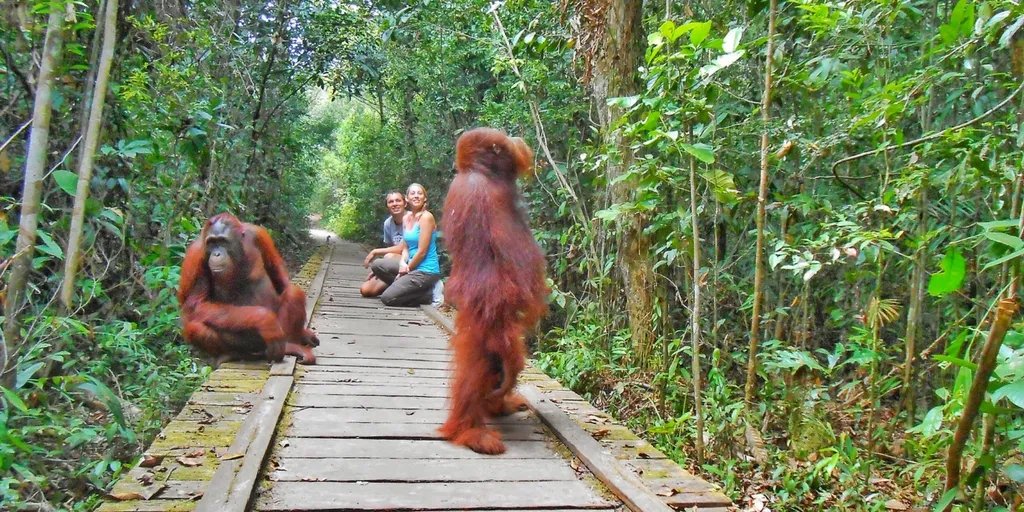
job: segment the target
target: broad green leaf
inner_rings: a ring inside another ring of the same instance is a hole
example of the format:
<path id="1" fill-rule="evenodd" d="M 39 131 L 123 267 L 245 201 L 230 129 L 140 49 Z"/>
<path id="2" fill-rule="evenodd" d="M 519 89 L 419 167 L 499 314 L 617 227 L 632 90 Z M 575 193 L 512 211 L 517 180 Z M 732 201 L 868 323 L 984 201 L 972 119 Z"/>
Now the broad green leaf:
<path id="1" fill-rule="evenodd" d="M 739 192 L 735 184 L 733 175 L 722 170 L 718 169 L 712 169 L 701 173 L 701 176 L 708 182 L 717 198 L 720 202 L 728 204 L 735 202 L 739 194 Z"/>
<path id="2" fill-rule="evenodd" d="M 956 497 L 958 493 L 959 489 L 957 488 L 953 488 L 946 492 L 936 504 L 933 508 L 933 512 L 940 512 L 945 511 L 948 506 L 949 506 Z"/>
<path id="3" fill-rule="evenodd" d="M 57 258 L 62 259 L 64 258 L 63 250 L 55 242 L 49 234 L 44 231 L 38 231 L 37 235 L 42 240 L 43 244 L 41 245 L 37 245 L 36 249 L 44 253 L 49 254 Z"/>
<path id="4" fill-rule="evenodd" d="M 1018 250 L 1024 248 L 1024 240 L 1022 240 L 1018 237 L 1004 233 L 991 231 L 987 231 L 983 233 L 983 235 L 993 241 L 1006 246 L 1014 250 Z"/>
<path id="5" fill-rule="evenodd" d="M 723 41 L 723 51 L 727 53 L 732 53 L 738 48 L 744 31 L 744 27 L 735 27 L 730 30 Z"/>
<path id="6" fill-rule="evenodd" d="M 945 355 L 935 355 L 932 359 L 942 362 L 947 362 L 963 368 L 970 369 L 968 370 L 975 371 L 977 368 L 977 364 L 958 357 L 951 356 Z"/>
<path id="7" fill-rule="evenodd" d="M 977 224 L 984 229 L 989 231 L 1001 229 L 1006 228 L 1014 228 L 1019 225 L 1019 221 L 1014 219 L 1008 219 L 1004 220 L 987 222 L 980 222 Z"/>
<path id="8" fill-rule="evenodd" d="M 595 212 L 595 217 L 606 222 L 611 222 L 617 219 L 617 218 L 621 213 L 621 209 L 614 207 L 606 209 Z"/>
<path id="9" fill-rule="evenodd" d="M 675 23 L 671 20 L 667 20 L 660 26 L 659 31 L 660 35 L 669 40 L 670 42 L 674 40 L 673 33 L 676 27 Z"/>
<path id="10" fill-rule="evenodd" d="M 999 389 L 992 393 L 992 401 L 997 402 L 1002 398 L 1006 398 L 1012 403 L 1020 408 L 1024 408 L 1024 379 L 1023 379 L 1001 387 Z"/>
<path id="11" fill-rule="evenodd" d="M 0 389 L 2 389 L 6 399 L 10 404 L 19 410 L 23 412 L 28 412 L 27 406 L 17 394 L 11 390 L 5 387 L 0 386 Z"/>
<path id="12" fill-rule="evenodd" d="M 715 162 L 715 158 L 713 148 L 707 144 L 697 143 L 692 145 L 687 143 L 681 143 L 680 145 L 685 151 L 704 163 L 710 164 Z"/>
<path id="13" fill-rule="evenodd" d="M 983 271 L 988 269 L 992 267 L 1000 265 L 1018 258 L 1024 255 L 1024 249 L 1021 249 L 1006 255 L 985 265 L 982 269 Z"/>
<path id="14" fill-rule="evenodd" d="M 610 106 L 616 106 L 627 109 L 635 105 L 640 98 L 637 94 L 636 96 L 618 97 L 608 98 L 606 103 Z"/>
<path id="15" fill-rule="evenodd" d="M 17 237 L 18 233 L 18 229 L 11 229 L 8 225 L 6 219 L 0 218 L 0 250 L 8 243 L 12 240 Z"/>
<path id="16" fill-rule="evenodd" d="M 710 21 L 709 22 L 697 23 L 690 32 L 690 40 L 691 44 L 698 46 L 706 39 L 710 32 L 712 25 Z"/>
<path id="17" fill-rule="evenodd" d="M 966 273 L 966 262 L 958 247 L 950 247 L 940 265 L 942 271 L 932 275 L 929 281 L 928 290 L 929 294 L 933 296 L 941 296 L 958 290 L 961 286 L 964 280 Z"/>
<path id="18" fill-rule="evenodd" d="M 689 22 L 674 28 L 670 34 L 665 36 L 668 39 L 673 42 L 682 36 L 694 29 L 700 23 L 696 22 Z"/>
<path id="19" fill-rule="evenodd" d="M 37 371 L 46 364 L 43 362 L 38 362 L 19 370 L 16 377 L 14 388 L 16 389 L 20 389 L 34 376 Z"/>
<path id="20" fill-rule="evenodd" d="M 1017 464 L 1010 464 L 1004 468 L 1004 471 L 1009 478 L 1015 482 L 1020 483 L 1024 483 L 1024 466 Z"/>
<path id="21" fill-rule="evenodd" d="M 966 4 L 965 0 L 958 0 L 953 9 L 951 13 L 949 23 L 958 29 L 964 21 L 965 14 L 966 8 Z"/>
<path id="22" fill-rule="evenodd" d="M 926 438 L 935 435 L 941 427 L 943 417 L 942 410 L 942 406 L 936 406 L 929 410 L 920 424 L 912 430 L 919 432 Z"/>
<path id="23" fill-rule="evenodd" d="M 78 176 L 74 173 L 64 170 L 58 170 L 53 172 L 53 176 L 60 188 L 73 197 L 76 196 Z"/>
<path id="24" fill-rule="evenodd" d="M 741 50 L 740 51 L 723 54 L 716 58 L 714 62 L 701 67 L 699 71 L 700 76 L 705 78 L 717 72 L 722 69 L 731 65 L 740 59 L 745 53 L 745 51 Z"/>
<path id="25" fill-rule="evenodd" d="M 999 40 L 999 45 L 1004 48 L 1009 48 L 1010 42 L 1024 23 L 1024 15 L 1021 15 L 1005 30 Z"/>

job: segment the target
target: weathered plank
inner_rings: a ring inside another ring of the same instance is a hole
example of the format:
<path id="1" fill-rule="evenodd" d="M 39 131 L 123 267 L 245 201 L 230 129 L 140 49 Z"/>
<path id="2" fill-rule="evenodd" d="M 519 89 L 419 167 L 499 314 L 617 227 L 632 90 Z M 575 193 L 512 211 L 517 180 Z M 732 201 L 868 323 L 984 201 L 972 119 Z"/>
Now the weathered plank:
<path id="1" fill-rule="evenodd" d="M 376 360 L 384 363 L 396 360 L 403 361 L 409 361 L 443 363 L 450 363 L 452 355 L 443 349 L 415 349 L 360 347 L 351 347 L 343 345 L 334 345 L 318 349 L 318 364 L 321 359 L 325 361 L 321 366 L 333 366 L 339 361 L 343 361 L 347 359 L 359 359 Z"/>
<path id="2" fill-rule="evenodd" d="M 345 395 L 327 395 L 304 392 L 296 392 L 291 395 L 288 405 L 296 407 L 366 408 L 408 410 L 447 410 L 447 402 L 446 398 L 433 397 L 429 398 L 423 397 L 408 397 L 404 396 L 388 397 L 377 397 Z"/>
<path id="3" fill-rule="evenodd" d="M 391 396 L 418 397 L 438 397 L 443 398 L 447 397 L 449 392 L 447 386 L 397 386 L 377 385 L 370 383 L 353 383 L 349 384 L 331 383 L 311 383 L 303 381 L 298 387 L 301 392 L 331 395 Z"/>
<path id="4" fill-rule="evenodd" d="M 577 474 L 561 460 L 531 459 L 443 460 L 405 460 L 397 465 L 394 460 L 330 459 L 286 458 L 278 461 L 277 469 L 270 474 L 271 481 L 378 482 L 429 482 L 524 481 L 576 481 Z"/>
<path id="5" fill-rule="evenodd" d="M 286 435 L 294 437 L 341 438 L 429 440 L 441 438 L 437 433 L 438 424 L 424 423 L 382 423 L 376 422 L 354 423 L 341 423 L 335 422 L 331 424 L 304 421 L 292 425 Z M 543 441 L 549 439 L 542 426 L 533 424 L 499 424 L 494 426 L 502 435 L 505 440 L 518 441 L 522 440 Z"/>
<path id="6" fill-rule="evenodd" d="M 386 368 L 413 369 L 424 369 L 449 370 L 451 362 L 447 361 L 432 361 L 428 360 L 399 358 L 391 359 L 382 359 L 358 357 L 331 357 L 319 356 L 317 366 L 311 366 L 307 370 L 313 372 L 320 371 L 329 372 L 338 369 Z"/>
<path id="7" fill-rule="evenodd" d="M 325 439 L 321 438 L 288 438 L 288 443 L 277 452 L 281 458 L 327 458 L 390 459 L 502 459 L 542 459 L 559 458 L 548 447 L 545 442 L 525 441 L 509 444 L 507 453 L 495 456 L 483 455 L 447 442 L 438 440 Z"/>
<path id="8" fill-rule="evenodd" d="M 448 411 L 444 410 L 407 410 L 364 408 L 306 408 L 293 410 L 291 414 L 293 424 L 308 423 L 325 425 L 345 423 L 424 423 L 440 425 L 447 419 Z M 490 420 L 496 424 L 513 424 L 526 423 L 539 425 L 531 413 L 516 413 L 516 414 Z"/>
<path id="9" fill-rule="evenodd" d="M 304 382 L 312 384 L 329 384 L 333 383 L 350 384 L 378 385 L 402 387 L 416 387 L 420 386 L 448 388 L 448 379 L 436 376 L 432 377 L 425 377 L 412 374 L 400 375 L 352 373 L 342 373 L 336 374 L 325 373 L 304 375 Z"/>
<path id="10" fill-rule="evenodd" d="M 398 377 L 413 376 L 422 378 L 426 377 L 430 377 L 442 379 L 449 379 L 449 370 L 390 367 L 349 367 L 339 366 L 331 369 L 334 371 L 323 371 L 323 368 L 310 368 L 308 372 L 309 378 L 315 378 L 327 376 L 331 376 L 343 378 L 358 378 L 359 376 L 380 375 L 394 376 Z"/>
<path id="11" fill-rule="evenodd" d="M 338 509 L 338 503 L 345 503 L 344 509 L 381 510 L 410 509 L 415 510 L 500 508 L 542 508 L 559 507 L 582 508 L 606 508 L 615 504 L 598 496 L 582 482 L 549 482 L 382 483 L 275 482 L 270 491 L 259 498 L 258 505 L 261 510 L 295 510 L 299 503 L 303 510 L 323 510 Z"/>

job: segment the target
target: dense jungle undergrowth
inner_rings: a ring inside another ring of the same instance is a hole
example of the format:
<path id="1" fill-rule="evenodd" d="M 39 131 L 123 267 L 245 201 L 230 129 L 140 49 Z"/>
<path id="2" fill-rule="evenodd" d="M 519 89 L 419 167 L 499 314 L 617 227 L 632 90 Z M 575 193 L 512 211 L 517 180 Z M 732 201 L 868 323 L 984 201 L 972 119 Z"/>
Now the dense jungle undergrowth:
<path id="1" fill-rule="evenodd" d="M 208 215 L 225 209 L 268 228 L 292 262 L 302 262 L 309 212 L 323 213 L 323 224 L 346 238 L 379 243 L 385 191 L 422 182 L 437 218 L 450 177 L 455 139 L 468 127 L 490 125 L 524 137 L 536 152 L 537 175 L 523 185 L 526 207 L 549 264 L 551 310 L 534 342 L 538 364 L 623 420 L 685 466 L 722 486 L 743 510 L 1021 510 L 1024 486 L 1024 326 L 1016 310 L 1024 243 L 1024 7 L 1015 0 L 720 0 L 648 2 L 613 0 L 226 1 L 13 0 L 0 4 L 0 253 L 4 287 L 3 406 L 0 410 L 1 509 L 88 510 L 209 371 L 181 342 L 174 293 L 182 252 Z"/>

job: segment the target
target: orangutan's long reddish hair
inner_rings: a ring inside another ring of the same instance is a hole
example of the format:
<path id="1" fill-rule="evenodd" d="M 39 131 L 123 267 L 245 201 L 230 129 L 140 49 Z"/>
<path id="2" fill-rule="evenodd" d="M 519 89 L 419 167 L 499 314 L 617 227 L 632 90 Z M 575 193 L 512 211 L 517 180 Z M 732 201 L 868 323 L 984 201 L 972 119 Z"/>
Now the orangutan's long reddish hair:
<path id="1" fill-rule="evenodd" d="M 546 312 L 545 259 L 531 232 L 525 212 L 520 206 L 516 178 L 530 171 L 534 154 L 521 138 L 510 138 L 500 131 L 488 128 L 478 128 L 462 134 L 457 143 L 455 166 L 458 173 L 451 185 L 444 205 L 442 227 L 452 262 L 451 276 L 446 285 L 446 298 L 457 307 L 456 333 L 452 341 L 455 368 L 451 388 L 451 411 L 440 431 L 445 438 L 481 453 L 503 453 L 505 449 L 499 433 L 485 426 L 486 416 L 510 413 L 523 405 L 522 398 L 512 391 L 518 375 L 525 365 L 525 344 L 522 338 Z"/>

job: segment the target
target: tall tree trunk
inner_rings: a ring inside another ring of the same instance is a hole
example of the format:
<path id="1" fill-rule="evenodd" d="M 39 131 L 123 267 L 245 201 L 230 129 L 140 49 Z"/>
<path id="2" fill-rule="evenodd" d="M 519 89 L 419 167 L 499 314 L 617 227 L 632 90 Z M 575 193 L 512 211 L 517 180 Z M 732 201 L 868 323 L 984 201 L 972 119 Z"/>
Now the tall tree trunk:
<path id="1" fill-rule="evenodd" d="M 412 107 L 412 102 L 414 98 L 414 93 L 413 88 L 416 84 L 411 78 L 406 80 L 403 90 L 403 122 L 404 134 L 408 148 L 411 153 L 413 161 L 413 167 L 412 171 L 413 175 L 421 175 L 424 171 L 416 143 L 414 127 L 416 122 Z"/>
<path id="2" fill-rule="evenodd" d="M 62 47 L 63 3 L 58 8 L 54 8 L 49 16 L 38 79 L 36 85 L 32 127 L 30 133 L 20 214 L 19 233 L 8 284 L 5 311 L 4 343 L 0 356 L 1 374 L 6 374 L 10 357 L 20 342 L 20 327 L 19 316 L 25 300 L 25 291 L 31 267 L 32 254 L 35 250 L 42 185 L 46 162 L 50 122 L 52 111 L 52 87 L 55 69 L 60 61 Z"/>
<path id="3" fill-rule="evenodd" d="M 606 142 L 622 159 L 610 159 L 606 169 L 606 181 L 611 183 L 628 169 L 633 160 L 631 148 L 620 132 L 611 130 L 612 123 L 624 113 L 621 108 L 608 105 L 608 98 L 631 95 L 637 91 L 635 76 L 642 57 L 643 37 L 641 24 L 643 3 L 638 0 L 617 0 L 609 3 L 590 0 L 588 9 L 601 19 L 592 28 L 591 40 L 596 40 L 594 55 L 591 62 L 590 92 Z M 617 256 L 620 277 L 624 285 L 634 355 L 643 363 L 653 347 L 655 335 L 652 317 L 655 301 L 654 292 L 654 274 L 648 258 L 650 241 L 642 233 L 643 219 L 635 214 L 620 218 L 618 225 Z M 628 201 L 633 190 L 630 183 L 621 182 L 608 187 L 607 198 L 611 204 Z"/>
<path id="4" fill-rule="evenodd" d="M 702 411 L 702 377 L 700 359 L 700 278 L 699 274 L 700 266 L 700 244 L 697 202 L 696 167 L 696 159 L 690 156 L 690 185 L 692 241 L 693 250 L 692 265 L 692 276 L 693 290 L 691 310 L 692 366 L 692 376 L 696 425 L 695 449 L 699 468 L 704 462 L 704 419 Z"/>
<path id="5" fill-rule="evenodd" d="M 907 428 L 911 428 L 915 424 L 916 407 L 915 386 L 913 381 L 914 371 L 914 363 L 916 356 L 916 340 L 920 327 L 924 302 L 925 266 L 927 243 L 924 239 L 927 232 L 927 179 L 921 186 L 918 199 L 918 240 L 919 246 L 915 252 L 913 263 L 914 267 L 911 280 L 911 291 L 905 340 L 905 357 L 902 389 L 903 393 Z"/>
<path id="6" fill-rule="evenodd" d="M 79 249 L 82 237 L 86 202 L 89 194 L 89 183 L 91 179 L 93 160 L 98 143 L 106 90 L 116 43 L 116 25 L 118 6 L 118 0 L 106 0 L 106 10 L 104 14 L 104 31 L 102 52 L 99 62 L 82 157 L 79 163 L 77 187 L 68 242 L 65 257 L 64 280 L 61 287 L 60 300 L 65 309 L 71 309 L 76 274 L 81 257 Z"/>
<path id="7" fill-rule="evenodd" d="M 765 211 L 768 182 L 768 153 L 769 147 L 768 124 L 770 120 L 770 109 L 773 77 L 772 70 L 774 47 L 774 39 L 776 28 L 777 0 L 771 0 L 769 8 L 769 21 L 766 52 L 765 83 L 761 107 L 763 125 L 762 130 L 760 164 L 760 180 L 756 220 L 757 234 L 755 261 L 755 279 L 746 382 L 744 396 L 746 412 L 750 413 L 756 376 L 756 360 L 757 356 L 763 286 L 763 264 Z"/>
<path id="8" fill-rule="evenodd" d="M 285 26 L 288 1 L 282 1 L 279 6 L 277 17 L 277 26 L 274 33 L 271 37 L 271 44 L 267 64 L 260 81 L 257 100 L 251 120 L 250 137 L 251 148 L 244 175 L 245 179 L 243 197 L 248 204 L 249 191 L 252 187 L 251 174 L 255 166 L 258 149 L 258 141 L 261 135 L 258 128 L 266 95 L 267 84 L 274 67 L 278 50 L 278 45 L 282 37 Z"/>

